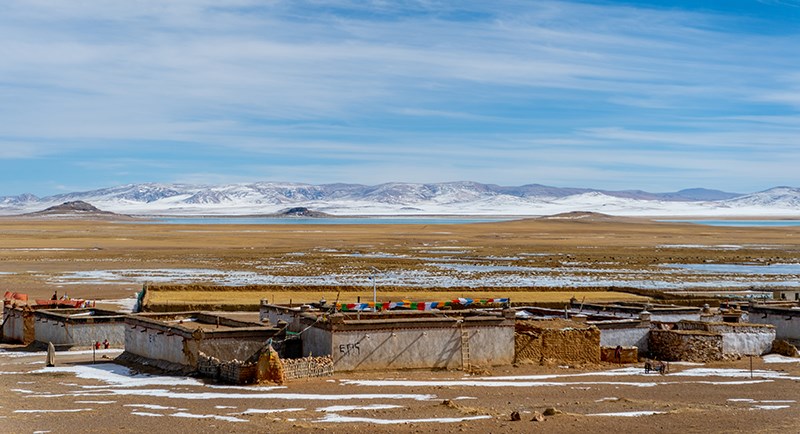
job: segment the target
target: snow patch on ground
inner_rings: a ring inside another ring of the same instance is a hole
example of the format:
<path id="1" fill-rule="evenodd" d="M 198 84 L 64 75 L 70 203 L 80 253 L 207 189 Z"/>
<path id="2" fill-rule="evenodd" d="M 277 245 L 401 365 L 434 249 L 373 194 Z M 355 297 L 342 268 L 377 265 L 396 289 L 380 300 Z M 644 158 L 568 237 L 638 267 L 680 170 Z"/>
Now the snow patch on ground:
<path id="1" fill-rule="evenodd" d="M 586 416 L 595 416 L 624 417 L 637 417 L 654 415 L 659 414 L 663 414 L 666 412 L 656 411 L 631 411 L 629 412 L 625 412 L 603 413 L 587 414 Z"/>
<path id="2" fill-rule="evenodd" d="M 128 407 L 143 408 L 153 410 L 185 410 L 183 409 L 179 409 L 175 407 L 165 406 L 153 404 L 126 404 L 123 406 Z"/>
<path id="3" fill-rule="evenodd" d="M 224 421 L 231 422 L 249 422 L 248 420 L 229 416 L 210 415 L 208 414 L 204 415 L 185 412 L 178 412 L 169 415 L 175 417 L 189 418 L 202 419 L 211 419 Z"/>
<path id="4" fill-rule="evenodd" d="M 14 413 L 72 413 L 90 411 L 95 410 L 91 408 L 82 408 L 80 409 L 35 409 L 15 410 Z"/>
<path id="5" fill-rule="evenodd" d="M 147 386 L 199 386 L 205 384 L 197 379 L 184 377 L 166 376 L 158 376 L 143 374 L 133 375 L 129 368 L 111 363 L 106 363 L 89 366 L 85 365 L 80 365 L 60 367 L 50 367 L 30 372 L 34 374 L 63 373 L 74 373 L 78 378 L 95 380 L 104 382 L 115 387 L 129 388 Z M 86 389 L 105 388 L 109 386 L 82 386 Z"/>
<path id="6" fill-rule="evenodd" d="M 764 363 L 772 364 L 775 363 L 800 363 L 800 358 L 796 358 L 775 354 L 770 354 L 762 357 Z"/>
<path id="7" fill-rule="evenodd" d="M 291 412 L 304 411 L 306 408 L 296 408 L 274 409 L 262 409 L 250 408 L 238 414 L 246 415 L 259 414 L 267 414 L 287 412 Z M 231 414 L 236 414 L 235 412 Z"/>
<path id="8" fill-rule="evenodd" d="M 401 424 L 424 423 L 453 423 L 469 421 L 473 420 L 490 419 L 492 416 L 485 415 L 455 418 L 439 418 L 417 419 L 382 419 L 362 417 L 358 417 L 342 416 L 335 413 L 328 413 L 322 418 L 313 422 L 318 423 L 368 423 L 382 425 Z"/>
<path id="9" fill-rule="evenodd" d="M 773 410 L 786 409 L 791 407 L 788 405 L 756 405 L 750 410 Z"/>
<path id="10" fill-rule="evenodd" d="M 132 411 L 131 414 L 134 415 L 142 416 L 155 417 L 163 417 L 164 415 L 162 414 L 146 412 L 136 411 Z"/>

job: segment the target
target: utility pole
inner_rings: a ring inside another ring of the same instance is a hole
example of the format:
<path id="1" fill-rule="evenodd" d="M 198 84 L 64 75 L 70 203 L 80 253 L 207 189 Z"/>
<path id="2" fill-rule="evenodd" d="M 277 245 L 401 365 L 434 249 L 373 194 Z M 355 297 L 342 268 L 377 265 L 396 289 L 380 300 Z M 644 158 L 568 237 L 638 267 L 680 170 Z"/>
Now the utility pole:
<path id="1" fill-rule="evenodd" d="M 376 279 L 376 273 L 381 273 L 381 271 L 372 265 L 371 267 L 370 267 L 373 272 L 371 276 L 370 277 L 372 281 L 373 285 L 373 307 L 376 312 L 377 310 L 377 300 Z"/>

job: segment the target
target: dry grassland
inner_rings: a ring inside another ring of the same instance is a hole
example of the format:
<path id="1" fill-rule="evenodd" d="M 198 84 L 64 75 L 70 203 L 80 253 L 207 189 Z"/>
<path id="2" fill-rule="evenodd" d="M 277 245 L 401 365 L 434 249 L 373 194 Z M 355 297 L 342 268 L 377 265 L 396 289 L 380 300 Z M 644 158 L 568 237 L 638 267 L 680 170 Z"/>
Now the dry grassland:
<path id="1" fill-rule="evenodd" d="M 544 291 L 540 292 L 524 291 L 520 292 L 498 291 L 493 292 L 471 291 L 461 291 L 457 292 L 436 290 L 438 291 L 396 291 L 386 294 L 379 291 L 378 302 L 409 300 L 416 301 L 448 301 L 456 298 L 468 296 L 474 299 L 482 299 L 510 297 L 512 302 L 559 303 L 568 303 L 572 297 L 589 302 L 624 301 L 640 301 L 648 298 L 631 294 L 617 292 L 599 291 L 587 292 L 583 291 Z M 337 292 L 325 291 L 298 291 L 288 290 L 272 292 L 236 291 L 222 292 L 196 291 L 151 291 L 149 302 L 155 305 L 168 305 L 172 304 L 191 305 L 213 304 L 222 305 L 258 305 L 262 298 L 272 303 L 305 303 L 318 301 L 324 298 L 328 303 L 336 300 Z M 350 291 L 338 293 L 341 302 L 351 302 L 359 299 L 365 302 L 373 300 L 372 291 Z"/>
<path id="2" fill-rule="evenodd" d="M 64 274 L 79 271 L 113 270 L 206 269 L 259 272 L 277 276 L 318 276 L 333 273 L 369 275 L 372 266 L 386 273 L 424 269 L 427 261 L 455 257 L 459 260 L 509 258 L 503 264 L 530 267 L 557 267 L 568 262 L 609 269 L 648 269 L 664 263 L 761 263 L 800 262 L 800 230 L 795 227 L 745 228 L 715 227 L 686 224 L 656 223 L 642 219 L 591 218 L 580 220 L 531 219 L 509 222 L 444 225 L 172 225 L 118 223 L 103 221 L 60 220 L 0 219 L 0 284 L 4 290 L 27 292 L 36 297 L 47 297 L 57 288 L 75 297 L 99 299 L 126 297 L 142 287 L 140 282 L 70 282 L 63 279 Z M 412 298 L 419 300 L 434 300 L 452 295 L 479 297 L 511 296 L 515 301 L 535 300 L 544 295 L 535 293 L 548 288 L 477 288 L 467 291 L 463 288 L 431 294 L 424 288 L 381 287 L 382 299 Z M 262 293 L 249 295 L 254 300 L 275 296 L 276 300 L 334 298 L 336 291 L 315 291 L 313 287 L 291 288 L 266 296 Z M 359 287 L 342 287 L 342 300 L 360 295 L 363 299 L 371 299 L 371 286 L 364 284 Z M 561 292 L 546 295 L 560 301 L 573 295 L 580 298 L 590 289 L 549 288 Z M 585 294 L 588 300 L 599 301 L 602 293 Z M 705 248 L 721 245 L 735 245 L 735 249 Z M 208 294 L 191 294 L 190 300 L 212 296 Z M 663 248 L 664 244 L 687 246 L 682 248 Z"/>

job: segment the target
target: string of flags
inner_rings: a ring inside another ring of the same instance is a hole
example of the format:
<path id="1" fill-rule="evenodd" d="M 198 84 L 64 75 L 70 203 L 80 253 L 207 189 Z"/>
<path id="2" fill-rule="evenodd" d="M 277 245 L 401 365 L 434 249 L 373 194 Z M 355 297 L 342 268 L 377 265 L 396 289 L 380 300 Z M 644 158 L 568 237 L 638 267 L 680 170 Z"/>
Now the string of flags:
<path id="1" fill-rule="evenodd" d="M 381 302 L 377 303 L 377 310 L 389 310 L 401 308 L 424 311 L 438 309 L 447 306 L 468 306 L 476 304 L 491 304 L 496 303 L 501 304 L 509 302 L 509 298 L 498 298 L 480 299 L 476 300 L 469 298 L 459 298 L 448 301 L 438 302 L 413 302 L 405 300 L 396 302 Z M 336 309 L 343 312 L 356 311 L 374 310 L 376 303 L 370 302 L 362 303 L 337 303 Z"/>

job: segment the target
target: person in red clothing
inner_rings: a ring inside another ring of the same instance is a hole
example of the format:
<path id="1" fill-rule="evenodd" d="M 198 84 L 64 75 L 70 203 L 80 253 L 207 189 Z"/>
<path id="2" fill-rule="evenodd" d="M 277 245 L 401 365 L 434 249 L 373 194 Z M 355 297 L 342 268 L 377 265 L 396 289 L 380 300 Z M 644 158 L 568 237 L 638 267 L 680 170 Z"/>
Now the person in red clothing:
<path id="1" fill-rule="evenodd" d="M 103 342 L 103 348 L 105 349 L 109 349 L 110 345 L 109 341 L 106 338 Z"/>

